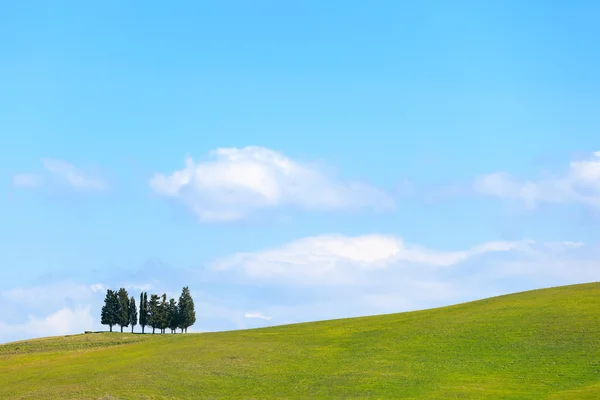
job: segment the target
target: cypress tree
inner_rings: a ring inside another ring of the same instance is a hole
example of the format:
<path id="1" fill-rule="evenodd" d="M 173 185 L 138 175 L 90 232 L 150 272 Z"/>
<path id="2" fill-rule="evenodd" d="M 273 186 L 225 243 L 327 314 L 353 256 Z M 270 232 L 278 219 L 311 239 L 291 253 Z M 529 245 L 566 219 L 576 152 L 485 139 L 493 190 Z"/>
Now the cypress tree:
<path id="1" fill-rule="evenodd" d="M 116 292 L 112 290 L 108 289 L 105 299 L 105 303 L 101 310 L 101 324 L 105 325 L 109 325 L 111 333 L 113 330 L 113 326 L 118 324 L 119 303 Z"/>
<path id="2" fill-rule="evenodd" d="M 155 329 L 158 328 L 160 320 L 159 313 L 159 298 L 156 294 L 152 294 L 149 301 L 148 306 L 148 313 L 147 322 L 150 327 L 152 327 L 152 333 L 155 334 Z"/>
<path id="3" fill-rule="evenodd" d="M 145 330 L 145 326 L 149 323 L 147 323 L 148 311 L 148 306 L 147 293 L 143 291 L 140 295 L 140 304 L 139 309 L 140 307 L 139 318 L 139 323 L 142 329 L 143 334 Z"/>
<path id="4" fill-rule="evenodd" d="M 149 309 L 147 292 L 145 292 L 144 295 L 144 317 L 146 325 L 148 325 L 149 317 Z"/>
<path id="5" fill-rule="evenodd" d="M 168 308 L 169 312 L 168 313 L 169 317 L 168 326 L 171 331 L 172 334 L 175 333 L 179 323 L 178 318 L 179 318 L 178 307 L 174 299 L 172 298 L 171 298 L 168 304 Z"/>
<path id="6" fill-rule="evenodd" d="M 178 302 L 179 307 L 179 312 L 178 325 L 182 332 L 187 332 L 187 328 L 191 326 L 196 322 L 196 318 L 194 304 L 189 288 L 186 285 L 183 289 Z"/>
<path id="7" fill-rule="evenodd" d="M 121 328 L 121 333 L 123 332 L 123 328 L 129 325 L 129 296 L 125 288 L 120 288 L 117 295 L 118 297 L 119 310 L 118 313 L 118 324 Z"/>
<path id="8" fill-rule="evenodd" d="M 169 316 L 168 315 L 169 310 L 168 309 L 167 297 L 165 293 L 162 296 L 162 300 L 159 307 L 160 321 L 160 325 L 161 333 L 164 334 L 166 330 L 168 323 Z"/>
<path id="9" fill-rule="evenodd" d="M 137 308 L 135 300 L 136 299 L 132 296 L 129 303 L 129 323 L 131 326 L 131 330 L 132 334 L 134 331 L 134 327 L 137 325 L 138 321 L 138 315 Z"/>

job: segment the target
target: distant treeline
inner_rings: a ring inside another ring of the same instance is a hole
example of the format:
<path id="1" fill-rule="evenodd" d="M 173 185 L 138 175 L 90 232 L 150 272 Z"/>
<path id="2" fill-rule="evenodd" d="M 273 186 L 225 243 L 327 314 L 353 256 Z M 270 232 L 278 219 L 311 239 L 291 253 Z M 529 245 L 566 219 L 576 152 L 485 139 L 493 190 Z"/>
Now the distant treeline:
<path id="1" fill-rule="evenodd" d="M 124 327 L 130 326 L 133 333 L 135 325 L 140 325 L 144 334 L 146 325 L 151 327 L 153 335 L 158 328 L 164 334 L 167 328 L 174 334 L 178 328 L 183 332 L 187 332 L 187 328 L 193 325 L 196 320 L 194 303 L 188 287 L 184 287 L 177 303 L 172 297 L 168 302 L 166 294 L 161 295 L 151 294 L 149 301 L 147 292 L 141 292 L 140 298 L 139 313 L 134 296 L 129 297 L 127 289 L 121 288 L 117 291 L 108 289 L 101 312 L 101 324 L 109 326 L 111 333 L 116 325 L 120 326 L 122 333 Z"/>

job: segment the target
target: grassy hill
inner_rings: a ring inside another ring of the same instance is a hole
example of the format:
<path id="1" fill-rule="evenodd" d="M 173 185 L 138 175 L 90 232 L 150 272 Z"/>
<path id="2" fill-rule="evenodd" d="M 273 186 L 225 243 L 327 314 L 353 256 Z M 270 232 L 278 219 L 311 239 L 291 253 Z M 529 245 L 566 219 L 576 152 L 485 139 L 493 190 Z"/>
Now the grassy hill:
<path id="1" fill-rule="evenodd" d="M 292 325 L 252 330 L 202 334 L 168 335 L 93 334 L 35 340 L 0 346 L 0 399 L 186 399 L 207 398 L 282 399 L 287 398 L 378 399 L 600 399 L 600 282 L 526 292 L 425 311 Z"/>

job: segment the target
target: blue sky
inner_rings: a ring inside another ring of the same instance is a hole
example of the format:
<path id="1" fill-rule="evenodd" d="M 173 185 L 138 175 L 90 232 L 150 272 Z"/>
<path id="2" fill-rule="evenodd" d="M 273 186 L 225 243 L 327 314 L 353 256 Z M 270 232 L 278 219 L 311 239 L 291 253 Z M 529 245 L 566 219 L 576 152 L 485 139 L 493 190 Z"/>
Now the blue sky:
<path id="1" fill-rule="evenodd" d="M 0 341 L 98 328 L 99 310 L 104 288 L 126 285 L 136 296 L 142 288 L 176 295 L 184 284 L 192 288 L 200 314 L 196 330 L 218 330 L 423 308 L 543 286 L 599 280 L 600 151 L 600 51 L 597 2 L 506 1 L 501 3 L 424 1 L 412 4 L 393 1 L 260 2 L 127 2 L 23 1 L 4 5 L 0 18 L 0 208 L 2 261 L 0 275 Z"/>

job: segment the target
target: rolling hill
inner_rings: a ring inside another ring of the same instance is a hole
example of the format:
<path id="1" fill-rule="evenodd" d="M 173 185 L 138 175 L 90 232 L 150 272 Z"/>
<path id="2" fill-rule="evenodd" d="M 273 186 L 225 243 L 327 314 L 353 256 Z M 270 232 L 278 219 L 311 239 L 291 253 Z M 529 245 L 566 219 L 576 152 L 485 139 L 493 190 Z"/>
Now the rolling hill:
<path id="1" fill-rule="evenodd" d="M 524 292 L 441 308 L 414 312 L 290 325 L 252 330 L 180 335 L 142 335 L 103 333 L 41 339 L 0 345 L 0 398 L 5 399 L 283 399 L 288 398 L 375 399 L 600 399 L 600 282 Z"/>

